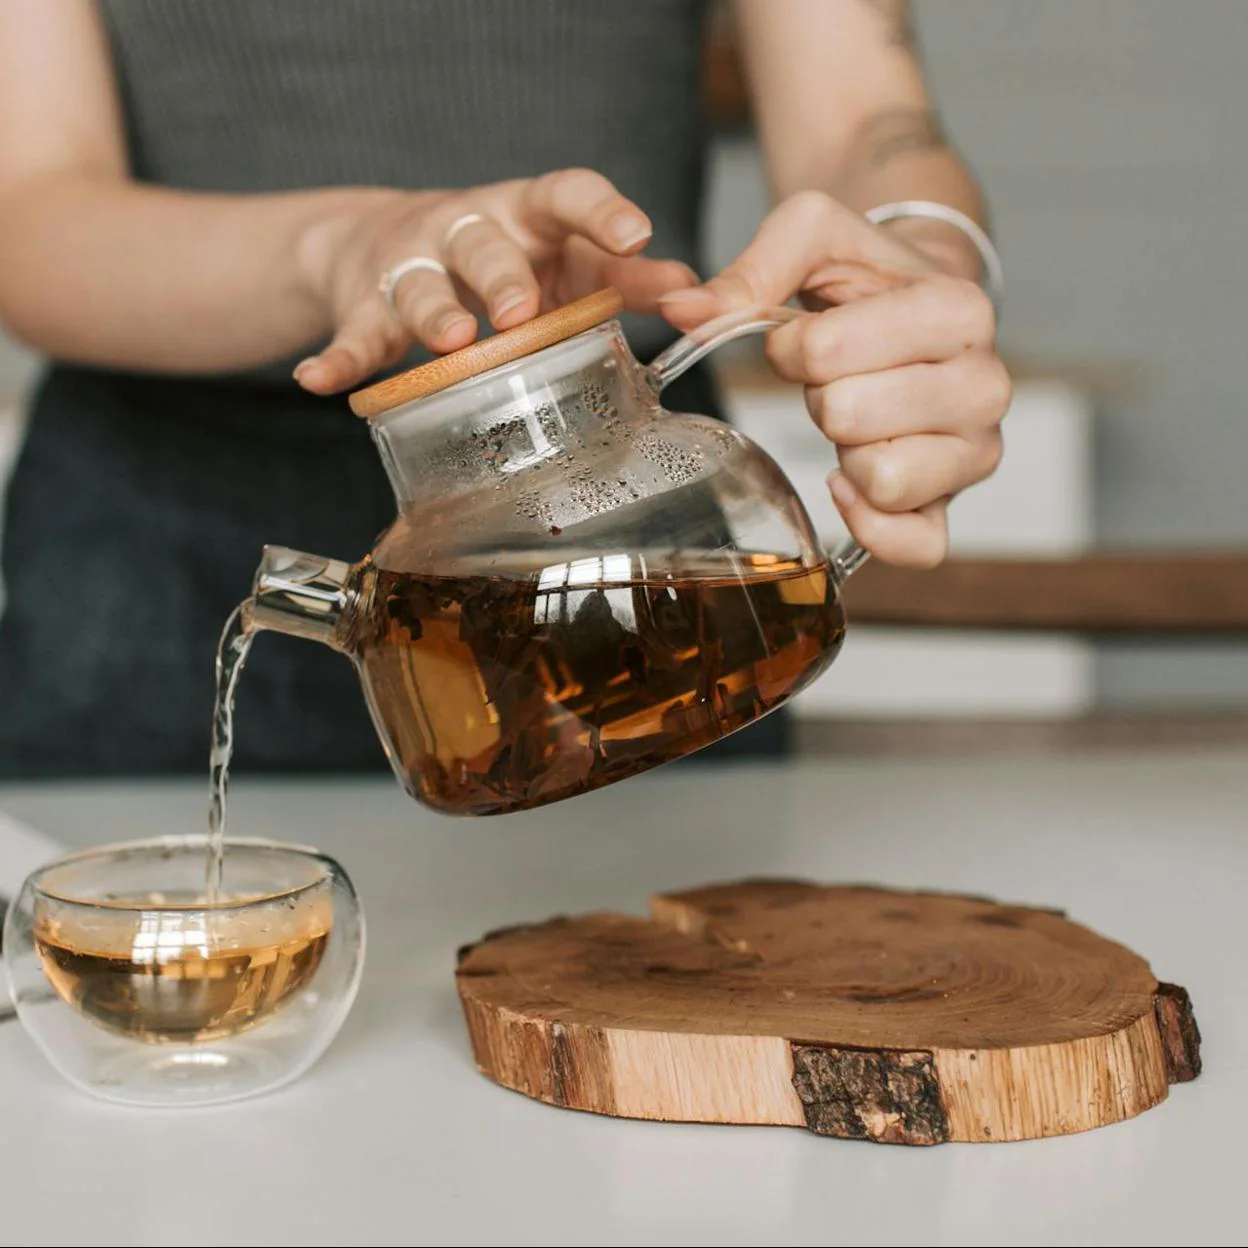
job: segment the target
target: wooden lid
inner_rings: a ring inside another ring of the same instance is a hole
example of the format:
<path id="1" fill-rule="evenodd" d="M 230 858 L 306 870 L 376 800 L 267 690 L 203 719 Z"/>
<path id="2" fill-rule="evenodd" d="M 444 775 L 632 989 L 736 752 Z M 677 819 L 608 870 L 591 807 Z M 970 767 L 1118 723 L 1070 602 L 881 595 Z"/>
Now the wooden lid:
<path id="1" fill-rule="evenodd" d="M 623 296 L 614 288 L 606 288 L 582 299 L 351 394 L 349 401 L 352 410 L 357 416 L 373 418 L 404 404 L 429 396 L 453 385 L 556 344 L 614 318 L 623 308 Z"/>

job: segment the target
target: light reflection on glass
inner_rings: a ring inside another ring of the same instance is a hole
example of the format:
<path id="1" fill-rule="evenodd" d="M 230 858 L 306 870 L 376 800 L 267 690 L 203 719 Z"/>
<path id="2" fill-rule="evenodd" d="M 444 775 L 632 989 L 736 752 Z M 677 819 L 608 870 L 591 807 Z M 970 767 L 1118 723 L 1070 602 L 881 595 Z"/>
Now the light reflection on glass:
<path id="1" fill-rule="evenodd" d="M 194 950 L 207 959 L 210 952 L 210 943 L 205 914 L 196 912 L 150 911 L 140 914 L 137 928 L 132 939 L 130 952 L 131 958 L 136 963 L 158 965 L 182 957 Z"/>
<path id="2" fill-rule="evenodd" d="M 536 601 L 534 605 L 534 622 L 538 624 L 572 623 L 586 600 L 593 594 L 599 594 L 609 605 L 613 615 L 622 626 L 631 632 L 637 630 L 632 591 L 628 583 L 634 579 L 634 557 L 625 552 L 576 560 L 546 566 L 539 574 Z"/>

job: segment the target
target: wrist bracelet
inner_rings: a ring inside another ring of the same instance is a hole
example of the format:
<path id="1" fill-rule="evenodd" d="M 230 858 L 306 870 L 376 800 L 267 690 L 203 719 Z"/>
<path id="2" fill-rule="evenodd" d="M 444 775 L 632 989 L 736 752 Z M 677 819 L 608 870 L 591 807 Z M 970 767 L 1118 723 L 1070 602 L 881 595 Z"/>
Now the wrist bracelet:
<path id="1" fill-rule="evenodd" d="M 984 268 L 984 287 L 996 309 L 1000 311 L 1004 293 L 1004 276 L 1000 257 L 987 233 L 969 216 L 949 206 L 932 201 L 913 200 L 884 204 L 864 213 L 867 220 L 877 225 L 900 219 L 923 218 L 944 222 L 961 230 L 970 240 L 979 252 Z"/>

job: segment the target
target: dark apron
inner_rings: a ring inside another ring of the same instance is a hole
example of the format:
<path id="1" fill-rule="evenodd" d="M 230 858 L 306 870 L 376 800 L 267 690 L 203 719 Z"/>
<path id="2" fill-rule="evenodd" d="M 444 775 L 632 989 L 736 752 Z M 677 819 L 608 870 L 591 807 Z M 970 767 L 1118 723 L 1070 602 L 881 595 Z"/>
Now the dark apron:
<path id="1" fill-rule="evenodd" d="M 40 385 L 7 497 L 3 550 L 6 603 L 0 621 L 0 779 L 114 775 L 206 774 L 215 651 L 223 621 L 248 590 L 264 543 L 273 543 L 352 561 L 364 554 L 394 518 L 393 496 L 366 428 L 339 399 L 325 400 L 266 384 L 143 377 L 56 366 Z M 258 638 L 239 689 L 236 757 L 238 770 L 364 772 L 387 769 L 352 663 L 325 647 L 272 633 Z M 788 746 L 788 720 L 781 711 L 679 764 L 785 754 Z M 696 368 L 669 389 L 664 400 L 675 409 L 713 414 L 718 408 L 709 378 Z"/>

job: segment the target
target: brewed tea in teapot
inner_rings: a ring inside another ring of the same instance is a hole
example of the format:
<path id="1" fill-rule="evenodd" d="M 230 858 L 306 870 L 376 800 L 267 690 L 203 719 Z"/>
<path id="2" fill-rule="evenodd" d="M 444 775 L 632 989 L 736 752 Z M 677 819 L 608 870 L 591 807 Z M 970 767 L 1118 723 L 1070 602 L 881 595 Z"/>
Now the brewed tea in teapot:
<path id="1" fill-rule="evenodd" d="M 553 574 L 548 565 L 527 575 L 442 577 L 378 570 L 372 616 L 358 640 L 359 661 L 406 786 L 424 801 L 452 813 L 483 813 L 534 805 L 619 779 L 704 746 L 761 716 L 805 685 L 839 644 L 843 616 L 826 569 L 755 556 L 688 567 L 683 575 L 647 579 L 621 557 L 614 568 L 597 559 L 573 560 Z M 392 709 L 415 690 L 422 701 L 417 725 Z"/>
<path id="2" fill-rule="evenodd" d="M 396 496 L 399 515 L 366 558 L 355 564 L 267 547 L 243 612 L 246 628 L 278 630 L 331 645 L 355 661 L 378 734 L 400 782 L 415 799 L 445 813 L 485 815 L 525 809 L 586 792 L 693 752 L 773 711 L 822 673 L 840 649 L 844 630 L 839 584 L 865 556 L 856 546 L 829 560 L 794 489 L 770 457 L 732 428 L 702 416 L 668 413 L 659 405 L 659 390 L 721 342 L 774 326 L 797 313 L 782 309 L 731 314 L 682 339 L 645 368 L 635 360 L 618 326 L 619 295 L 605 291 L 352 395 L 352 409 L 367 418 Z"/>

